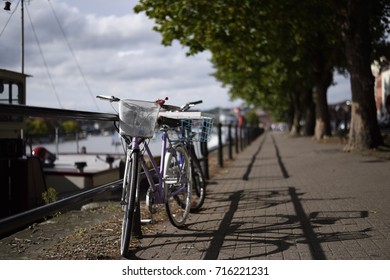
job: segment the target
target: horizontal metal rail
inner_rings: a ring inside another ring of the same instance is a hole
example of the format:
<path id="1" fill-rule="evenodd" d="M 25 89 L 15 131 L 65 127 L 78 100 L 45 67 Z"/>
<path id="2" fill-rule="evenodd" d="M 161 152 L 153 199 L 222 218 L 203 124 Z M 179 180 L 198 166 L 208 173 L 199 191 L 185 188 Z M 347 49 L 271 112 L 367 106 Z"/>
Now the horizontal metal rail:
<path id="1" fill-rule="evenodd" d="M 89 200 L 98 195 L 106 192 L 113 191 L 119 189 L 122 185 L 122 179 L 83 192 L 78 194 L 73 195 L 62 199 L 58 201 L 45 205 L 20 213 L 5 218 L 0 221 L 0 238 L 15 231 L 32 224 L 33 223 L 44 218 L 57 211 L 67 208 L 72 205 Z"/>
<path id="2" fill-rule="evenodd" d="M 94 120 L 111 121 L 118 121 L 119 119 L 118 115 L 109 113 L 102 113 L 85 111 L 81 111 L 60 109 L 41 107 L 21 105 L 4 104 L 0 104 L 0 115 L 5 115 L 9 116 L 14 115 L 24 116 L 31 117 L 29 116 L 44 117 L 60 118 L 73 119 Z"/>

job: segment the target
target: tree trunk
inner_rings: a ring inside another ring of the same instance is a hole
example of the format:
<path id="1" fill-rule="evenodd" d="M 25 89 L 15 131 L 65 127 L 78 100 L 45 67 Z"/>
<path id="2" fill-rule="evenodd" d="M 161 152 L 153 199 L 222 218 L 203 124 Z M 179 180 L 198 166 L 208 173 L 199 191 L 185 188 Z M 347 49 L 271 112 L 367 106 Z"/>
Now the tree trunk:
<path id="1" fill-rule="evenodd" d="M 292 123 L 292 126 L 290 131 L 290 135 L 295 136 L 299 136 L 301 131 L 301 123 L 300 123 L 302 116 L 302 112 L 301 105 L 302 105 L 300 101 L 299 94 L 296 94 L 293 96 L 294 112 Z"/>
<path id="2" fill-rule="evenodd" d="M 348 6 L 346 11 L 345 32 L 343 35 L 345 42 L 348 70 L 351 76 L 350 80 L 352 95 L 351 120 L 351 124 L 348 143 L 345 150 L 374 148 L 384 143 L 383 142 L 376 115 L 374 92 L 374 78 L 370 69 L 371 44 L 369 28 L 368 0 L 348 0 Z"/>
<path id="3" fill-rule="evenodd" d="M 333 72 L 329 69 L 323 69 L 317 83 L 316 106 L 316 114 L 315 137 L 316 140 L 320 140 L 327 136 L 331 136 L 331 131 L 329 109 L 327 99 L 327 91 L 333 80 Z"/>
<path id="4" fill-rule="evenodd" d="M 314 80 L 316 88 L 316 97 L 315 101 L 316 105 L 316 115 L 315 132 L 314 136 L 316 140 L 320 140 L 327 136 L 331 136 L 331 130 L 329 110 L 328 106 L 327 97 L 327 92 L 329 87 L 333 81 L 333 66 L 330 62 L 330 59 L 325 55 L 324 50 L 320 47 L 314 49 L 313 55 L 313 59 L 315 68 L 314 75 Z M 325 38 L 319 33 L 317 36 L 317 42 L 324 42 Z"/>
<path id="5" fill-rule="evenodd" d="M 310 89 L 305 92 L 304 102 L 305 110 L 305 127 L 304 134 L 307 136 L 313 136 L 315 131 L 315 119 L 316 119 L 315 115 L 316 113 L 315 104 L 313 100 L 313 91 L 314 90 Z"/>

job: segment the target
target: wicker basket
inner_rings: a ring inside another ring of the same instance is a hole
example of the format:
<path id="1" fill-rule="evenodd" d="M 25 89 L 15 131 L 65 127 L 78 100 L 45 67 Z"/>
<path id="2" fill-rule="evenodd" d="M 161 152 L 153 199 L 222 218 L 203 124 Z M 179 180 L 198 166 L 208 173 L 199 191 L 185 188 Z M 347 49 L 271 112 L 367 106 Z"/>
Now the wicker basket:
<path id="1" fill-rule="evenodd" d="M 135 100 L 128 99 L 124 99 L 119 102 L 119 131 L 121 135 L 149 138 L 153 137 L 160 106 L 154 102 Z"/>

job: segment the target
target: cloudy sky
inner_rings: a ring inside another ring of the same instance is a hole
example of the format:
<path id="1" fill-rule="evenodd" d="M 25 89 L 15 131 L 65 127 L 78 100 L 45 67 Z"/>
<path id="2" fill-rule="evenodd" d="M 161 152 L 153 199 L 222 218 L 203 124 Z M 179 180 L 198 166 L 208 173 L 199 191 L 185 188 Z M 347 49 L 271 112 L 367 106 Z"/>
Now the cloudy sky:
<path id="1" fill-rule="evenodd" d="M 169 97 L 169 103 L 179 105 L 190 101 L 202 99 L 204 103 L 198 108 L 205 109 L 217 107 L 231 108 L 241 104 L 240 100 L 231 101 L 225 88 L 211 76 L 213 69 L 207 52 L 191 57 L 185 55 L 186 50 L 177 43 L 169 47 L 161 46 L 161 35 L 152 30 L 153 22 L 142 14 L 136 14 L 132 11 L 137 0 L 118 0 L 112 1 L 92 0 L 25 0 L 25 73 L 33 76 L 28 79 L 27 105 L 91 111 L 113 111 L 109 105 L 96 99 L 96 94 L 113 95 L 123 98 L 153 100 L 164 97 Z M 16 71 L 21 71 L 20 48 L 20 11 L 19 0 L 13 0 L 10 13 L 0 9 L 0 68 Z M 347 80 L 337 77 L 337 86 L 331 88 L 328 97 L 330 103 L 350 98 L 349 84 Z"/>

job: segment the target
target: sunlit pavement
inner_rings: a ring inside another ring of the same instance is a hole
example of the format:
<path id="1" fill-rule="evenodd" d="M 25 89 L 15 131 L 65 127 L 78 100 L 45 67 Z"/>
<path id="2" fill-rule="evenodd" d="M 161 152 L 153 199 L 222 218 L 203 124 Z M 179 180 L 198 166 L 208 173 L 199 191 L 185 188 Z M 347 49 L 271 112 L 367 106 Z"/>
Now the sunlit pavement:
<path id="1" fill-rule="evenodd" d="M 192 259 L 196 260 L 231 259 L 300 260 L 320 259 L 353 260 L 390 259 L 390 161 L 343 152 L 341 144 L 322 144 L 305 137 L 291 137 L 282 132 L 267 132 L 238 154 L 234 154 L 235 160 L 221 171 L 218 176 L 211 179 L 204 207 L 198 214 L 192 214 L 185 229 L 177 229 L 167 223 L 156 233 L 145 233 L 139 248 L 133 251 L 132 258 L 145 259 Z"/>

